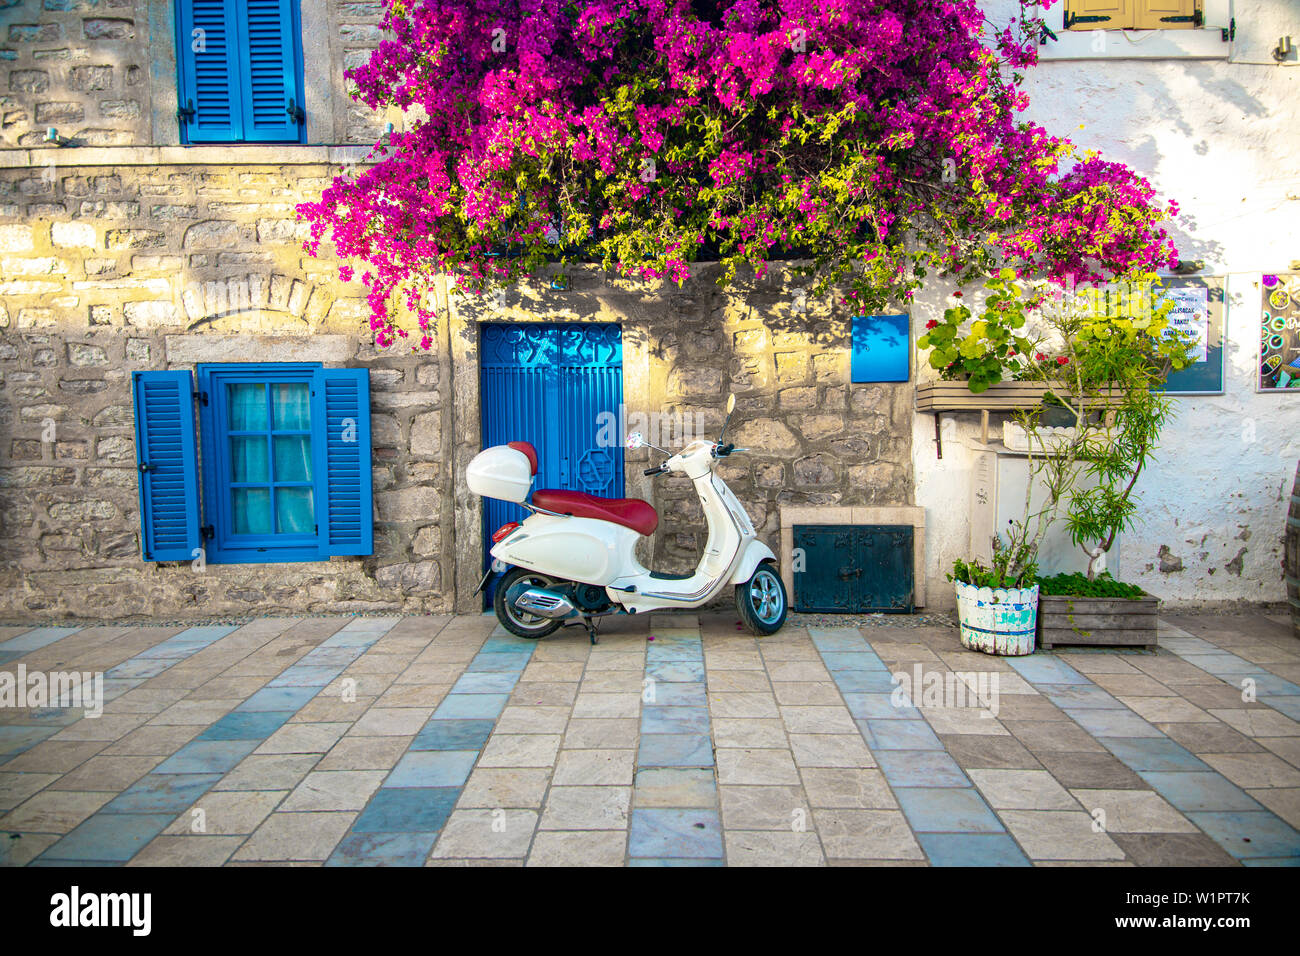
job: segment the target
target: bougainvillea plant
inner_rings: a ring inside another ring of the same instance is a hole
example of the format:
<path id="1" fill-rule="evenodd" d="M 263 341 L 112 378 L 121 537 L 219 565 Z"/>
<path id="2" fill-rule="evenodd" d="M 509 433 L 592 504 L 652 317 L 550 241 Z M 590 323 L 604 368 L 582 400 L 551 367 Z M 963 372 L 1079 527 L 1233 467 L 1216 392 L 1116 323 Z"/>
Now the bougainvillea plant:
<path id="1" fill-rule="evenodd" d="M 348 71 L 358 99 L 373 110 L 401 109 L 408 121 L 375 147 L 374 162 L 346 172 L 298 214 L 311 223 L 309 253 L 328 237 L 342 259 L 361 261 L 379 344 L 409 335 L 404 310 L 417 321 L 428 349 L 432 276 L 450 275 L 462 291 L 479 292 L 540 273 L 557 262 L 594 261 L 631 278 L 685 280 L 693 260 L 720 260 L 724 285 L 746 268 L 761 275 L 773 259 L 797 259 L 814 295 L 835 289 L 862 311 L 906 301 L 932 271 L 963 281 L 1007 266 L 1024 275 L 1094 281 L 1167 263 L 1176 253 L 1160 224 L 1177 210 L 1128 167 L 1104 161 L 1019 116 L 1027 105 L 1022 72 L 1035 63 L 1041 25 L 1023 5 L 1014 21 L 991 23 L 970 0 L 385 0 L 384 39 L 369 61 Z"/>

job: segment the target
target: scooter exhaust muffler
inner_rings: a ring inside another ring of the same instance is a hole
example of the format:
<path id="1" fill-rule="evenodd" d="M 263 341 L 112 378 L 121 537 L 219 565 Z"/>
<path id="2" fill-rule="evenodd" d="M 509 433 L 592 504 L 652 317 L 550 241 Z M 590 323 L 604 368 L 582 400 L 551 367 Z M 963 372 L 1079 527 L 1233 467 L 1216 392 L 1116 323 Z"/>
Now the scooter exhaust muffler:
<path id="1" fill-rule="evenodd" d="M 512 599 L 515 607 L 519 610 L 549 619 L 566 618 L 576 613 L 576 609 L 569 599 L 562 593 L 544 588 L 530 588 Z"/>

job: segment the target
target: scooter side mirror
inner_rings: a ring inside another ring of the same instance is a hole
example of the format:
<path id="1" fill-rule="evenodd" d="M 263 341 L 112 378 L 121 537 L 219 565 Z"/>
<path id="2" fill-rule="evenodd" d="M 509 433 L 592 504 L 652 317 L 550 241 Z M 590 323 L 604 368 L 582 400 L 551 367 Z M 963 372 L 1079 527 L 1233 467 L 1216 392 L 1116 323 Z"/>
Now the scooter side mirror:
<path id="1" fill-rule="evenodd" d="M 726 433 L 730 418 L 735 409 L 736 401 L 734 393 L 730 393 L 726 405 L 726 414 L 721 432 L 717 443 L 720 445 Z"/>
<path id="2" fill-rule="evenodd" d="M 641 448 L 644 444 L 644 436 L 639 432 L 633 432 L 627 436 L 625 444 L 626 448 L 632 450 Z"/>

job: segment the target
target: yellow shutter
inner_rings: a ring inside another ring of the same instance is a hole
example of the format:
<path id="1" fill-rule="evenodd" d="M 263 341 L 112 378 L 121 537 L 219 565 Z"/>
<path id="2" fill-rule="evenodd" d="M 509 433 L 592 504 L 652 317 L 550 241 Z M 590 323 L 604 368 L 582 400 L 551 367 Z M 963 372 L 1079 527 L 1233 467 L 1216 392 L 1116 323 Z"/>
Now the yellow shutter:
<path id="1" fill-rule="evenodd" d="M 1135 10 L 1134 26 L 1139 29 L 1193 29 L 1196 25 L 1194 19 L 1198 5 L 1198 0 L 1134 0 Z"/>
<path id="2" fill-rule="evenodd" d="M 1066 0 L 1066 17 L 1070 30 L 1077 31 L 1131 29 L 1134 24 L 1134 6 L 1141 0 Z M 1172 2 L 1172 0 L 1161 0 L 1161 2 Z"/>

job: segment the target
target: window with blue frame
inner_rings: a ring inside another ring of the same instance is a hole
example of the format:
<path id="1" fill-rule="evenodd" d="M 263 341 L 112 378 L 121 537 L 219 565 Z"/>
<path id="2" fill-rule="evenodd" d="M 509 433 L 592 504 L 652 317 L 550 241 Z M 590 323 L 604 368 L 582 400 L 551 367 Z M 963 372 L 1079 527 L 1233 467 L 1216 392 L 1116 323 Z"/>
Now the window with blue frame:
<path id="1" fill-rule="evenodd" d="M 182 141 L 188 144 L 215 143 L 303 143 L 305 127 L 301 22 L 298 0 L 176 0 L 179 119 Z"/>
<path id="2" fill-rule="evenodd" d="M 364 369 L 326 369 L 317 364 L 230 363 L 197 366 L 197 389 L 189 371 L 134 372 L 133 380 L 142 523 L 142 550 L 145 560 L 193 560 L 201 555 L 208 563 L 254 563 L 322 560 L 333 555 L 369 555 L 373 550 L 368 371 Z"/>

